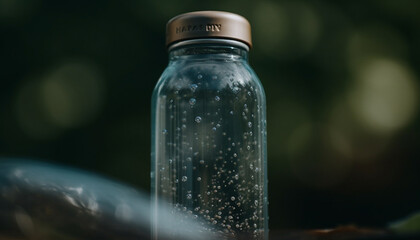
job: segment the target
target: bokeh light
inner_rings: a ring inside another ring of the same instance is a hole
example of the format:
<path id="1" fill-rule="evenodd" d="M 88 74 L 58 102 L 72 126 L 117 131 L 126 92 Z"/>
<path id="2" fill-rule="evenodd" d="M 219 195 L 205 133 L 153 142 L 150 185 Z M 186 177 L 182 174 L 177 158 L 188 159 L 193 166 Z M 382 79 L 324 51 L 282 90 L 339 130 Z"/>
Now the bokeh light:
<path id="1" fill-rule="evenodd" d="M 100 111 L 103 105 L 105 89 L 104 81 L 98 71 L 93 65 L 84 63 L 64 63 L 41 78 L 26 81 L 19 89 L 16 100 L 16 115 L 23 131 L 30 137 L 41 139 L 46 139 L 55 137 L 67 128 L 71 128 L 78 127 L 94 119 Z"/>
<path id="2" fill-rule="evenodd" d="M 41 85 L 41 91 L 43 106 L 48 115 L 50 121 L 60 127 L 66 128 L 73 127 L 77 127 L 90 121 L 97 115 L 103 105 L 105 88 L 104 80 L 98 70 L 92 64 L 80 63 L 67 63 L 63 64 L 46 76 Z"/>
<path id="3" fill-rule="evenodd" d="M 417 112 L 418 106 L 418 90 L 417 80 L 410 69 L 406 66 L 398 62 L 387 59 L 373 59 L 361 69 L 353 89 L 349 97 L 351 102 L 352 110 L 365 127 L 375 132 L 389 134 L 407 125 L 413 118 Z"/>
<path id="4" fill-rule="evenodd" d="M 259 46 L 264 53 L 272 57 L 279 58 L 285 58 L 283 57 L 293 58 L 309 52 L 315 45 L 319 37 L 322 27 L 316 11 L 308 3 L 301 1 L 288 1 L 279 3 L 275 2 L 264 1 L 258 3 L 254 11 L 253 18 L 253 28 L 255 39 L 255 44 Z"/>

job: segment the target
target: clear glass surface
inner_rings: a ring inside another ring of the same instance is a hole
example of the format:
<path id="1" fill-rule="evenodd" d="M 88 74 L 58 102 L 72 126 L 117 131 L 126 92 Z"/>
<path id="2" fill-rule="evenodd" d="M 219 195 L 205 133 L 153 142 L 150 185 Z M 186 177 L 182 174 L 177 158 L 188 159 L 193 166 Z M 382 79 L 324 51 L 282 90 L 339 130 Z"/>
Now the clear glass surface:
<path id="1" fill-rule="evenodd" d="M 175 49 L 170 52 L 170 61 L 155 88 L 152 99 L 152 188 L 153 202 L 163 201 L 170 205 L 174 213 L 183 213 L 184 217 L 196 219 L 210 232 L 219 233 L 222 239 L 268 239 L 266 152 L 266 108 L 264 91 L 260 82 L 248 63 L 248 52 L 240 48 L 221 44 L 203 45 L 196 44 Z M 159 219 L 154 218 L 154 233 L 159 232 Z M 155 214 L 158 215 L 159 209 L 155 208 Z M 160 238 L 155 234 L 154 239 Z"/>

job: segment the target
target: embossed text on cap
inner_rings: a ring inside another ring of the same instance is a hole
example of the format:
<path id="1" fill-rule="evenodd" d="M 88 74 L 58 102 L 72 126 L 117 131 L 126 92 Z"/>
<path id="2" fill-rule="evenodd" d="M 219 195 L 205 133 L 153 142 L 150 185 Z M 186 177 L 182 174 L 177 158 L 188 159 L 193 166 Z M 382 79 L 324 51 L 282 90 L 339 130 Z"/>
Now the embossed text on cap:
<path id="1" fill-rule="evenodd" d="M 176 27 L 176 34 L 178 34 L 186 32 L 204 32 L 202 31 L 209 32 L 220 32 L 221 30 L 222 24 L 201 24 L 197 25 L 188 25 Z"/>

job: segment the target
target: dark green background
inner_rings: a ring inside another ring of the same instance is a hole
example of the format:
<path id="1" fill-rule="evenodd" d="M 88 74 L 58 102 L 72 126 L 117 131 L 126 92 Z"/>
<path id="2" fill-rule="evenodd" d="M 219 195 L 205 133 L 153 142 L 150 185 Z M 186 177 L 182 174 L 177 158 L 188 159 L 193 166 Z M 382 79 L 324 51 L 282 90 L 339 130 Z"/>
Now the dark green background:
<path id="1" fill-rule="evenodd" d="M 324 228 L 353 223 L 361 226 L 380 227 L 420 209 L 420 140 L 419 102 L 420 30 L 420 1 L 367 0 L 363 1 L 241 1 L 237 0 L 219 1 L 48 1 L 0 0 L 0 156 L 36 159 L 73 166 L 100 173 L 149 191 L 150 151 L 150 98 L 154 86 L 167 63 L 167 54 L 164 44 L 165 24 L 171 17 L 184 12 L 199 10 L 221 10 L 235 12 L 248 18 L 253 28 L 254 47 L 250 54 L 250 62 L 259 76 L 266 90 L 268 106 L 268 145 L 270 229 L 307 228 Z"/>

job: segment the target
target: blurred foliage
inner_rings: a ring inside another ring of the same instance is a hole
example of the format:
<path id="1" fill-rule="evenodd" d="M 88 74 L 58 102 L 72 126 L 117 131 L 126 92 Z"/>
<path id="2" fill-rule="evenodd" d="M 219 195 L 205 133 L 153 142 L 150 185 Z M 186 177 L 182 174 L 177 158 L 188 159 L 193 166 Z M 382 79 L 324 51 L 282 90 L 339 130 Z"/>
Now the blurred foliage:
<path id="1" fill-rule="evenodd" d="M 250 52 L 250 61 L 266 89 L 268 105 L 268 149 L 270 212 L 270 229 L 330 227 L 352 223 L 367 226 L 381 227 L 391 220 L 399 218 L 419 209 L 420 195 L 418 189 L 420 165 L 416 163 L 420 156 L 419 83 L 420 43 L 420 2 L 407 0 L 327 1 L 292 0 L 276 1 L 182 1 L 50 1 L 0 0 L 0 77 L 2 85 L 0 89 L 0 155 L 4 157 L 27 157 L 62 163 L 99 172 L 144 189 L 149 189 L 150 149 L 150 97 L 155 84 L 167 63 L 167 54 L 164 46 L 165 24 L 171 17 L 184 12 L 199 10 L 221 10 L 235 12 L 248 18 L 253 28 L 254 49 Z"/>
<path id="2" fill-rule="evenodd" d="M 416 213 L 411 215 L 405 219 L 399 221 L 391 224 L 390 227 L 393 230 L 400 233 L 409 233 L 420 232 L 420 213 Z"/>

